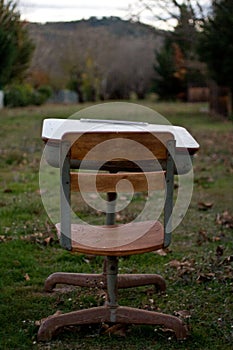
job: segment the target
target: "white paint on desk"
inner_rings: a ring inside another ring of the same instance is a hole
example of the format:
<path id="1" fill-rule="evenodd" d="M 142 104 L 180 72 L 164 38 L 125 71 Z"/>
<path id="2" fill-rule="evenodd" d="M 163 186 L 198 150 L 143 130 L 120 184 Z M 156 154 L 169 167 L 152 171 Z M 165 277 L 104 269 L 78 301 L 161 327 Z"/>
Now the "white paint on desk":
<path id="1" fill-rule="evenodd" d="M 100 132 L 117 132 L 132 131 L 143 132 L 147 131 L 150 132 L 170 132 L 174 135 L 176 142 L 176 147 L 179 148 L 193 149 L 196 150 L 199 148 L 199 145 L 196 141 L 191 135 L 185 128 L 179 126 L 167 125 L 163 125 L 133 122 L 128 122 L 122 123 L 122 121 L 111 122 L 107 121 L 94 121 L 88 120 L 87 122 L 78 120 L 70 119 L 56 119 L 53 118 L 49 119 L 45 119 L 43 123 L 42 134 L 42 138 L 46 140 L 55 140 L 59 141 L 65 133 L 70 132 L 80 132 L 80 133 L 97 131 Z"/>

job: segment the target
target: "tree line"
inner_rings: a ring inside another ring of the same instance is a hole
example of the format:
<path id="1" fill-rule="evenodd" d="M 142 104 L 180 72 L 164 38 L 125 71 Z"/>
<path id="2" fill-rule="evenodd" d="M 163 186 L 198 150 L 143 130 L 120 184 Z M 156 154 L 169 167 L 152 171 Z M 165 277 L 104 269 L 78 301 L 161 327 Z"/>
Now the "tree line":
<path id="1" fill-rule="evenodd" d="M 161 48 L 164 34 L 145 25 L 124 21 L 119 18 L 97 19 L 92 18 L 89 20 L 70 23 L 49 23 L 44 25 L 34 24 L 29 26 L 30 35 L 38 43 L 32 61 L 30 71 L 33 83 L 40 84 L 40 79 L 46 79 L 55 89 L 67 87 L 78 92 L 80 102 L 87 100 L 94 101 L 98 99 L 104 100 L 109 99 L 129 99 L 132 92 L 139 98 L 145 98 L 146 94 L 150 89 L 154 74 L 153 65 L 155 52 Z"/>
<path id="2" fill-rule="evenodd" d="M 161 12 L 156 12 L 155 21 L 167 21 L 171 18 L 176 19 L 174 29 L 164 31 L 155 29 L 134 21 L 124 21 L 118 18 L 104 18 L 100 20 L 92 18 L 87 21 L 82 21 L 66 23 L 28 24 L 20 21 L 20 15 L 15 0 L 0 0 L 0 88 L 9 89 L 12 84 L 21 84 L 26 82 L 32 91 L 42 91 L 45 97 L 49 95 L 48 85 L 52 89 L 70 88 L 78 93 L 80 102 L 112 99 L 128 99 L 134 94 L 137 98 L 142 99 L 150 92 L 154 92 L 162 99 L 187 99 L 187 89 L 190 84 L 203 85 L 212 80 L 217 84 L 228 88 L 232 93 L 233 85 L 233 70 L 232 65 L 233 51 L 232 44 L 233 4 L 231 0 L 212 0 L 209 8 L 204 10 L 198 1 L 182 0 L 167 0 L 163 1 L 147 0 L 140 1 L 140 5 L 152 11 L 155 5 L 160 5 Z"/>

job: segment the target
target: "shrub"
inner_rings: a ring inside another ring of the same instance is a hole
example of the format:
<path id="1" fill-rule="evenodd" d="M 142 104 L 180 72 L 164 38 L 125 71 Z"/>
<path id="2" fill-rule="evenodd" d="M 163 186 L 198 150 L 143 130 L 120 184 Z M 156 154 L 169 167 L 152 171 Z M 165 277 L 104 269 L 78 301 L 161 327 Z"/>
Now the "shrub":
<path id="1" fill-rule="evenodd" d="M 31 86 L 27 84 L 14 84 L 12 85 L 7 87 L 4 91 L 4 105 L 11 107 L 21 107 L 29 105 L 32 101 L 33 90 Z"/>
<path id="2" fill-rule="evenodd" d="M 40 105 L 44 103 L 51 97 L 52 93 L 52 88 L 49 86 L 45 85 L 40 87 L 36 90 L 34 90 L 32 101 L 32 103 L 36 105 Z"/>
<path id="3" fill-rule="evenodd" d="M 8 86 L 4 91 L 4 104 L 9 107 L 22 107 L 30 105 L 40 105 L 46 102 L 51 95 L 52 91 L 51 87 L 47 86 L 42 86 L 35 90 L 28 84 L 15 84 Z"/>
<path id="4" fill-rule="evenodd" d="M 42 85 L 44 86 L 41 86 L 38 88 L 38 92 L 45 97 L 47 98 L 45 99 L 49 99 L 51 97 L 52 93 L 52 89 L 51 87 L 47 85 Z"/>

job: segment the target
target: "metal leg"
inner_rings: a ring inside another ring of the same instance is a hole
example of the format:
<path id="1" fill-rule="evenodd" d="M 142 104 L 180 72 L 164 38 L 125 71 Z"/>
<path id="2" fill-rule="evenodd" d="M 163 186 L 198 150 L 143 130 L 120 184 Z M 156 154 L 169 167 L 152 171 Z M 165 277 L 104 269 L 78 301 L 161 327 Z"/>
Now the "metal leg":
<path id="1" fill-rule="evenodd" d="M 115 257 L 108 257 L 107 260 L 107 276 L 106 274 L 107 280 L 107 285 L 108 299 L 108 303 L 109 307 L 116 307 L 117 305 L 117 281 L 118 263 L 118 259 Z"/>
<path id="2" fill-rule="evenodd" d="M 63 284 L 84 287 L 98 288 L 107 289 L 107 281 L 106 272 L 99 274 L 94 274 L 72 273 L 57 272 L 52 274 L 47 278 L 45 282 L 44 289 L 47 292 L 51 292 L 55 288 L 57 284 Z M 154 285 L 159 291 L 166 291 L 166 283 L 163 277 L 159 275 L 155 274 L 119 274 L 117 277 L 117 285 L 118 289 L 130 288 L 134 287 L 150 285 Z"/>
<path id="3" fill-rule="evenodd" d="M 97 287 L 98 288 L 107 289 L 107 281 L 106 272 L 99 274 L 70 273 L 58 272 L 52 274 L 45 280 L 44 290 L 51 293 L 57 284 L 63 284 L 91 288 Z M 119 274 L 117 277 L 117 285 L 118 289 L 137 287 L 140 286 L 153 285 L 160 291 L 166 291 L 166 283 L 163 277 L 159 275 L 155 274 Z"/>
<path id="4" fill-rule="evenodd" d="M 136 287 L 140 286 L 153 285 L 161 292 L 166 290 L 166 284 L 165 279 L 161 276 L 157 274 L 122 274 L 118 275 L 118 288 L 120 289 L 127 288 Z"/>
<path id="5" fill-rule="evenodd" d="M 82 325 L 87 324 L 92 324 L 101 323 L 106 321 L 106 319 L 110 319 L 109 314 L 109 310 L 104 305 L 100 307 L 93 308 L 82 310 L 76 311 L 64 314 L 49 317 L 43 321 L 39 329 L 37 337 L 38 341 L 48 341 L 52 339 L 60 329 L 66 326 Z"/>
<path id="6" fill-rule="evenodd" d="M 46 279 L 44 288 L 46 292 L 50 292 L 54 289 L 57 284 L 64 284 L 78 286 L 83 287 L 87 287 L 94 288 L 92 287 L 105 288 L 106 286 L 106 276 L 103 274 L 93 274 L 75 273 L 71 273 L 57 272 L 52 274 Z"/>
<path id="7" fill-rule="evenodd" d="M 82 325 L 87 324 L 94 324 L 106 322 L 113 322 L 123 324 L 137 324 L 160 325 L 165 327 L 174 331 L 178 340 L 182 340 L 187 338 L 187 331 L 186 327 L 180 319 L 174 316 L 164 314 L 156 312 L 126 307 L 121 307 L 119 306 L 115 308 L 113 314 L 113 309 L 107 306 L 103 306 L 72 312 L 65 314 L 48 317 L 41 325 L 38 332 L 38 341 L 48 341 L 62 328 L 66 326 Z M 112 320 L 114 314 L 114 321 Z"/>
<path id="8" fill-rule="evenodd" d="M 169 329 L 173 330 L 175 332 L 177 339 L 182 340 L 187 338 L 187 331 L 186 327 L 183 323 L 179 318 L 174 316 L 156 312 L 133 308 L 127 307 L 118 307 L 117 311 L 116 322 L 119 323 L 141 324 L 156 325 L 162 325 Z"/>

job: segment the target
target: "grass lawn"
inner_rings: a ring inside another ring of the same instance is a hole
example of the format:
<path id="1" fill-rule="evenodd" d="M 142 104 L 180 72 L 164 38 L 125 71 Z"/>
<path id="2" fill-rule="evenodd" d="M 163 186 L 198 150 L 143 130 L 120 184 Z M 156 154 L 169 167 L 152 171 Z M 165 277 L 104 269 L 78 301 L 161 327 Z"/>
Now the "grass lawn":
<path id="1" fill-rule="evenodd" d="M 232 154 L 233 144 L 232 123 L 210 118 L 201 104 L 162 103 L 158 104 L 148 102 L 144 104 L 156 110 L 167 118 L 172 124 L 186 127 L 200 144 L 200 150 L 194 160 L 194 168 L 195 176 L 193 197 L 187 214 L 181 224 L 174 232 L 172 244 L 164 255 L 150 253 L 143 255 L 120 259 L 120 270 L 125 273 L 136 272 L 158 273 L 165 277 L 167 284 L 166 294 L 158 295 L 151 286 L 119 291 L 119 300 L 121 304 L 176 314 L 183 318 L 189 329 L 189 336 L 186 341 L 178 342 L 170 331 L 159 327 L 145 326 L 133 326 L 117 329 L 108 329 L 102 325 L 70 328 L 61 333 L 50 343 L 38 343 L 36 338 L 39 321 L 43 318 L 58 311 L 65 312 L 103 304 L 103 293 L 93 290 L 77 288 L 64 288 L 48 294 L 43 291 L 44 280 L 50 273 L 58 271 L 81 272 L 99 272 L 102 268 L 102 259 L 98 257 L 91 259 L 83 255 L 73 255 L 63 250 L 58 244 L 54 228 L 43 207 L 40 196 L 38 180 L 39 165 L 44 143 L 40 139 L 42 120 L 48 117 L 66 118 L 80 108 L 80 106 L 48 106 L 6 110 L 0 110 L 1 127 L 0 132 L 0 282 L 0 349 L 75 349 L 90 350 L 125 349 L 133 350 L 150 349 L 186 349 L 190 350 L 205 349 L 232 349 L 233 337 L 233 248 L 232 239 L 233 217 L 233 171 Z M 88 211 L 82 215 L 89 215 Z"/>

